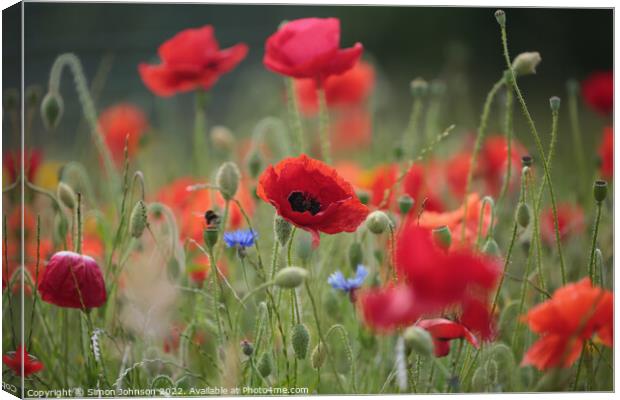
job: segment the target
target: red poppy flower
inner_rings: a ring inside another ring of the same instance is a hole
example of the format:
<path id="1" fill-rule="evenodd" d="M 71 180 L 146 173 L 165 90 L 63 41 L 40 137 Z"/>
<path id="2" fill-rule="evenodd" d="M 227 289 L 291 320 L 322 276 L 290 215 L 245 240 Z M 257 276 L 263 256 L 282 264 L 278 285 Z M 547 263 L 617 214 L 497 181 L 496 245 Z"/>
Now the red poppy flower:
<path id="1" fill-rule="evenodd" d="M 21 167 L 22 155 L 19 150 L 12 150 L 3 152 L 3 167 L 8 175 L 9 183 L 12 183 L 16 181 L 20 173 Z M 33 182 L 37 172 L 43 160 L 43 154 L 41 150 L 35 149 L 26 149 L 24 153 L 24 159 L 26 162 L 25 171 L 27 179 L 31 182 Z"/>
<path id="2" fill-rule="evenodd" d="M 16 350 L 16 351 L 3 355 L 2 359 L 4 364 L 8 366 L 17 376 L 22 376 L 22 365 L 23 367 L 23 376 L 26 377 L 40 371 L 44 368 L 43 364 L 28 353 L 23 345 L 19 345 Z"/>
<path id="3" fill-rule="evenodd" d="M 454 196 L 458 199 L 462 199 L 465 194 L 468 176 L 471 165 L 471 156 L 468 152 L 457 153 L 457 154 L 449 160 L 447 161 L 446 168 L 446 178 L 449 187 Z"/>
<path id="4" fill-rule="evenodd" d="M 303 155 L 296 158 L 286 158 L 275 166 L 270 166 L 261 174 L 257 191 L 258 196 L 275 207 L 278 214 L 294 225 L 308 231 L 312 234 L 315 245 L 319 243 L 319 232 L 330 234 L 342 232 L 354 232 L 365 219 L 369 211 L 358 199 L 351 184 L 343 179 L 336 170 L 322 162 Z"/>
<path id="5" fill-rule="evenodd" d="M 370 199 L 369 204 L 376 208 L 389 209 L 393 207 L 394 205 L 395 194 L 396 188 L 394 188 L 386 199 L 385 198 L 386 191 L 394 186 L 398 177 L 398 164 L 386 164 L 376 167 L 363 178 L 362 187 L 370 191 Z"/>
<path id="6" fill-rule="evenodd" d="M 248 49 L 244 43 L 237 44 L 227 49 L 221 50 L 215 37 L 213 27 L 208 25 L 199 28 L 184 30 L 162 44 L 157 51 L 162 62 L 158 65 L 139 64 L 138 70 L 145 85 L 158 96 L 170 96 L 180 92 L 185 92 L 200 88 L 207 90 L 211 88 L 222 75 L 230 71 L 246 56 Z"/>
<path id="7" fill-rule="evenodd" d="M 613 155 L 614 151 L 613 146 L 613 127 L 609 126 L 604 128 L 603 138 L 598 153 L 601 161 L 600 168 L 600 173 L 602 177 L 609 180 L 613 180 Z"/>
<path id="8" fill-rule="evenodd" d="M 557 205 L 558 222 L 560 238 L 564 239 L 570 235 L 573 235 L 583 233 L 585 228 L 584 219 L 585 219 L 583 210 L 578 204 L 562 203 Z M 555 226 L 552 208 L 549 208 L 542 213 L 541 229 L 543 236 L 546 242 L 551 245 L 555 242 Z"/>
<path id="9" fill-rule="evenodd" d="M 592 74 L 582 82 L 581 91 L 586 104 L 599 113 L 605 115 L 610 114 L 613 110 L 613 71 L 600 71 L 592 73 Z"/>
<path id="10" fill-rule="evenodd" d="M 555 291 L 552 298 L 531 309 L 523 318 L 532 331 L 541 335 L 538 341 L 534 343 L 526 353 L 520 365 L 532 365 L 541 370 L 557 367 L 568 368 L 576 361 L 582 350 L 584 342 L 596 333 L 602 343 L 609 347 L 613 346 L 613 293 L 591 285 L 590 279 L 586 278 L 579 282 L 569 284 Z"/>
<path id="11" fill-rule="evenodd" d="M 357 303 L 367 325 L 380 332 L 389 332 L 399 327 L 409 326 L 421 317 L 425 310 L 421 303 L 417 301 L 415 294 L 409 286 L 403 284 L 395 286 L 388 286 L 380 289 L 364 290 L 357 295 L 359 300 Z"/>
<path id="12" fill-rule="evenodd" d="M 140 108 L 134 105 L 127 103 L 121 103 L 105 109 L 100 115 L 99 122 L 101 130 L 105 137 L 105 141 L 112 155 L 113 159 L 117 165 L 122 165 L 124 157 L 124 149 L 127 136 L 128 136 L 127 144 L 129 157 L 133 157 L 137 151 L 140 139 L 142 135 L 148 127 L 146 117 Z"/>
<path id="13" fill-rule="evenodd" d="M 103 305 L 106 300 L 106 290 L 101 269 L 91 257 L 68 251 L 60 251 L 53 255 L 44 271 L 39 288 L 42 300 L 61 307 L 76 308 L 94 308 Z"/>
<path id="14" fill-rule="evenodd" d="M 192 262 L 187 266 L 190 280 L 200 285 L 203 283 L 208 276 L 211 270 L 210 263 L 208 256 L 201 252 L 196 256 L 192 258 Z M 226 263 L 224 259 L 218 260 L 218 269 L 224 276 L 228 276 L 228 268 Z"/>
<path id="15" fill-rule="evenodd" d="M 374 85 L 374 68 L 368 63 L 360 61 L 352 68 L 346 72 L 340 75 L 334 75 L 327 78 L 323 85 L 327 106 L 332 107 L 345 107 L 358 105 L 367 99 L 371 92 Z M 299 100 L 300 110 L 305 114 L 312 115 L 318 112 L 318 99 L 317 84 L 314 79 L 297 79 L 295 82 L 296 94 Z"/>
<path id="16" fill-rule="evenodd" d="M 489 194 L 496 196 L 500 193 L 506 172 L 508 157 L 508 144 L 505 136 L 499 135 L 492 135 L 487 138 L 482 147 L 479 155 L 478 174 L 482 176 L 486 184 Z M 511 145 L 511 180 L 509 188 L 516 188 L 519 181 L 519 173 L 521 162 L 521 158 L 526 152 L 523 146 L 514 139 Z"/>
<path id="17" fill-rule="evenodd" d="M 413 198 L 416 202 L 416 207 L 412 208 L 412 213 L 420 207 L 424 201 L 424 211 L 435 211 L 439 212 L 444 210 L 444 205 L 437 191 L 438 185 L 433 176 L 435 167 L 432 163 L 426 166 L 419 164 L 413 164 L 405 176 L 403 183 L 403 188 L 404 192 Z"/>
<path id="18" fill-rule="evenodd" d="M 352 109 L 337 115 L 330 126 L 333 151 L 357 150 L 368 147 L 371 143 L 372 135 L 372 123 L 370 113 L 362 109 Z"/>
<path id="19" fill-rule="evenodd" d="M 453 321 L 443 318 L 436 318 L 432 319 L 426 319 L 418 321 L 416 325 L 428 331 L 432 335 L 434 346 L 434 353 L 436 357 L 443 357 L 449 354 L 450 346 L 449 341 L 455 339 L 465 339 L 475 347 L 478 348 L 479 346 L 477 339 L 465 326 Z"/>
<path id="20" fill-rule="evenodd" d="M 360 58 L 363 50 L 361 43 L 356 43 L 352 48 L 340 49 L 340 20 L 335 18 L 306 18 L 291 21 L 284 24 L 272 35 L 267 39 L 263 61 L 267 69 L 283 75 L 295 78 L 310 78 L 315 80 L 320 87 L 329 76 L 342 74 L 352 68 Z"/>

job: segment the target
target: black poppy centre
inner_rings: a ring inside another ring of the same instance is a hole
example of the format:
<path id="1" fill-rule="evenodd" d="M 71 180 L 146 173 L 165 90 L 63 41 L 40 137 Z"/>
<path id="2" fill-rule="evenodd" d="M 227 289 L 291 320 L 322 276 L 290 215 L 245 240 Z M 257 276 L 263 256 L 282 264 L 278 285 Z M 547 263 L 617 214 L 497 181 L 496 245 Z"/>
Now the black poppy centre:
<path id="1" fill-rule="evenodd" d="M 306 193 L 298 191 L 294 191 L 289 195 L 288 200 L 291 206 L 292 210 L 298 212 L 302 213 L 308 211 L 313 215 L 315 215 L 320 212 L 321 208 L 321 204 L 314 198 L 310 195 Z"/>

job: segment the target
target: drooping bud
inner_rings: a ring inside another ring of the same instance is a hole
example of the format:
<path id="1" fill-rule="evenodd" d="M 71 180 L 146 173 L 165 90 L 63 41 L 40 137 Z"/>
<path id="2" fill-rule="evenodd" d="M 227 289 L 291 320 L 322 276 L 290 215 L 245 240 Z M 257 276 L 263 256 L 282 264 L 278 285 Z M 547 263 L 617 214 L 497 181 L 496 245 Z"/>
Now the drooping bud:
<path id="1" fill-rule="evenodd" d="M 554 96 L 549 99 L 550 105 L 550 107 L 553 112 L 555 112 L 559 111 L 561 103 L 561 99 L 557 96 Z"/>
<path id="2" fill-rule="evenodd" d="M 246 356 L 250 357 L 253 353 L 254 349 L 252 344 L 247 340 L 243 340 L 242 342 L 241 340 L 241 345 L 242 351 Z"/>
<path id="3" fill-rule="evenodd" d="M 484 244 L 482 248 L 482 252 L 493 257 L 500 258 L 501 258 L 501 252 L 499 248 L 499 246 L 495 239 L 491 237 L 489 237 Z"/>
<path id="4" fill-rule="evenodd" d="M 273 368 L 272 365 L 272 360 L 270 354 L 266 351 L 261 357 L 258 363 L 257 368 L 259 372 L 264 378 L 268 377 L 271 373 Z"/>
<path id="5" fill-rule="evenodd" d="M 382 234 L 388 228 L 391 223 L 388 216 L 382 211 L 377 210 L 369 214 L 366 219 L 366 226 L 372 233 L 377 234 Z"/>
<path id="6" fill-rule="evenodd" d="M 370 196 L 368 192 L 369 191 L 362 190 L 358 190 L 357 189 L 356 194 L 361 203 L 367 206 L 370 200 Z"/>
<path id="7" fill-rule="evenodd" d="M 277 214 L 274 219 L 274 228 L 276 236 L 280 246 L 284 247 L 288 241 L 291 235 L 292 229 L 292 225 L 282 217 Z"/>
<path id="8" fill-rule="evenodd" d="M 594 197 L 597 202 L 599 203 L 603 202 L 606 198 L 607 197 L 608 185 L 606 181 L 602 180 L 597 180 L 594 185 L 593 190 Z"/>
<path id="9" fill-rule="evenodd" d="M 247 166 L 251 177 L 254 178 L 258 177 L 259 174 L 262 168 L 262 160 L 260 155 L 258 151 L 252 151 L 249 156 L 247 160 Z"/>
<path id="10" fill-rule="evenodd" d="M 213 146 L 217 149 L 221 151 L 229 151 L 234 148 L 235 140 L 234 136 L 228 128 L 224 126 L 214 126 L 211 130 L 210 135 Z"/>
<path id="11" fill-rule="evenodd" d="M 348 252 L 349 265 L 350 265 L 353 271 L 356 271 L 358 265 L 362 264 L 363 260 L 363 255 L 361 243 L 354 241 L 350 246 Z"/>
<path id="12" fill-rule="evenodd" d="M 534 74 L 536 73 L 536 68 L 542 60 L 539 52 L 525 52 L 518 55 L 514 60 L 512 64 L 512 68 L 516 76 L 520 76 Z"/>
<path id="13" fill-rule="evenodd" d="M 62 181 L 58 183 L 57 190 L 57 197 L 60 202 L 65 206 L 70 209 L 74 209 L 77 202 L 75 193 L 73 189 L 67 184 Z"/>
<path id="14" fill-rule="evenodd" d="M 134 207 L 131 213 L 129 222 L 130 232 L 131 236 L 137 239 L 141 237 L 144 231 L 148 224 L 147 221 L 147 211 L 146 206 L 142 200 L 139 200 Z"/>
<path id="15" fill-rule="evenodd" d="M 448 226 L 443 226 L 439 227 L 432 230 L 432 235 L 434 240 L 437 245 L 446 250 L 450 248 L 451 244 L 451 232 Z"/>
<path id="16" fill-rule="evenodd" d="M 301 324 L 298 324 L 293 327 L 292 332 L 292 346 L 296 356 L 299 359 L 305 359 L 308 349 L 310 338 L 309 333 L 305 325 Z"/>
<path id="17" fill-rule="evenodd" d="M 411 209 L 415 203 L 414 199 L 410 196 L 408 194 L 404 194 L 398 198 L 398 206 L 400 210 L 401 214 L 406 215 Z"/>
<path id="18" fill-rule="evenodd" d="M 219 188 L 221 194 L 224 199 L 228 201 L 233 199 L 238 189 L 240 178 L 240 172 L 236 164 L 232 162 L 226 162 L 221 165 L 217 172 L 216 177 L 216 184 Z"/>
<path id="19" fill-rule="evenodd" d="M 425 96 L 428 90 L 428 84 L 423 78 L 419 77 L 411 81 L 410 86 L 411 92 L 414 98 L 421 98 Z"/>
<path id="20" fill-rule="evenodd" d="M 47 130 L 53 129 L 57 127 L 63 114 L 64 108 L 62 97 L 56 92 L 48 92 L 43 99 L 41 106 L 41 111 L 43 122 Z"/>
<path id="21" fill-rule="evenodd" d="M 494 15 L 497 21 L 500 26 L 504 27 L 506 23 L 506 16 L 504 11 L 502 10 L 499 10 L 495 11 Z"/>
<path id="22" fill-rule="evenodd" d="M 518 205 L 515 216 L 516 222 L 523 228 L 527 228 L 530 222 L 530 215 L 531 217 L 530 209 L 527 203 L 521 201 Z"/>
<path id="23" fill-rule="evenodd" d="M 327 345 L 321 342 L 319 342 L 312 352 L 311 357 L 311 365 L 314 369 L 318 369 L 322 367 L 327 357 Z"/>
<path id="24" fill-rule="evenodd" d="M 406 349 L 410 351 L 413 351 L 421 356 L 426 357 L 431 355 L 433 351 L 434 347 L 433 343 L 432 338 L 429 332 L 422 328 L 415 326 L 409 326 L 403 334 L 403 338 L 405 343 Z"/>
<path id="25" fill-rule="evenodd" d="M 275 277 L 275 284 L 282 288 L 289 289 L 293 289 L 301 285 L 304 281 L 308 274 L 307 270 L 303 268 L 295 266 L 290 266 L 280 270 Z"/>

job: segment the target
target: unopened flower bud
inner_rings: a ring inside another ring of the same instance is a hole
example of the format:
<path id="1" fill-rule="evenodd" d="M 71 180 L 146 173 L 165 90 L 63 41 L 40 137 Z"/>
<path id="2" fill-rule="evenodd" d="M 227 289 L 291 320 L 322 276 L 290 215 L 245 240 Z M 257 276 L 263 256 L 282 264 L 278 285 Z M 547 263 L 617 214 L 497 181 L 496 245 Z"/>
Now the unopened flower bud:
<path id="1" fill-rule="evenodd" d="M 414 98 L 420 98 L 426 95 L 426 94 L 428 90 L 428 84 L 423 78 L 419 77 L 412 80 L 410 84 L 411 92 Z"/>
<path id="2" fill-rule="evenodd" d="M 284 247 L 288 241 L 291 235 L 292 229 L 292 225 L 282 217 L 277 214 L 274 219 L 274 228 L 277 240 L 280 244 L 280 246 Z"/>
<path id="3" fill-rule="evenodd" d="M 362 264 L 363 260 L 362 247 L 359 242 L 355 241 L 350 246 L 348 252 L 349 264 L 354 272 L 356 270 L 358 265 Z"/>
<path id="4" fill-rule="evenodd" d="M 208 249 L 213 249 L 218 240 L 219 233 L 219 229 L 211 227 L 203 230 L 203 238 L 205 245 Z"/>
<path id="5" fill-rule="evenodd" d="M 241 343 L 242 352 L 247 356 L 250 357 L 253 353 L 254 349 L 252 344 L 247 340 L 243 340 Z"/>
<path id="6" fill-rule="evenodd" d="M 366 219 L 366 225 L 371 232 L 375 234 L 382 234 L 388 228 L 391 223 L 388 216 L 382 211 L 374 211 L 368 215 Z"/>
<path id="7" fill-rule="evenodd" d="M 571 95 L 576 95 L 578 94 L 580 90 L 580 86 L 578 81 L 575 79 L 569 79 L 566 84 L 567 90 Z"/>
<path id="8" fill-rule="evenodd" d="M 442 80 L 436 79 L 432 81 L 431 82 L 430 87 L 430 91 L 431 95 L 436 97 L 440 97 L 445 93 L 446 87 L 445 83 Z"/>
<path id="9" fill-rule="evenodd" d="M 74 209 L 77 202 L 75 193 L 73 189 L 67 184 L 63 182 L 59 182 L 57 188 L 57 197 L 60 202 L 65 206 L 70 209 Z"/>
<path id="10" fill-rule="evenodd" d="M 282 288 L 289 289 L 293 289 L 301 285 L 304 281 L 308 274 L 307 270 L 303 268 L 295 266 L 290 266 L 282 269 L 276 274 L 275 279 L 275 284 Z"/>
<path id="11" fill-rule="evenodd" d="M 512 64 L 512 68 L 516 76 L 520 76 L 534 74 L 536 73 L 536 68 L 542 60 L 539 52 L 525 52 L 518 55 L 514 60 Z"/>
<path id="12" fill-rule="evenodd" d="M 221 194 L 224 199 L 228 201 L 233 199 L 238 189 L 240 178 L 240 172 L 236 164 L 232 162 L 226 162 L 221 165 L 217 172 L 216 177 L 216 183 L 219 188 Z"/>
<path id="13" fill-rule="evenodd" d="M 530 222 L 530 209 L 528 205 L 524 202 L 520 202 L 517 208 L 515 217 L 516 221 L 521 227 L 526 228 L 527 228 Z"/>
<path id="14" fill-rule="evenodd" d="M 506 16 L 504 11 L 502 10 L 497 10 L 494 14 L 497 21 L 500 26 L 504 27 L 506 23 Z"/>
<path id="15" fill-rule="evenodd" d="M 404 156 L 404 151 L 401 145 L 398 145 L 393 148 L 393 154 L 396 161 L 402 160 L 402 159 Z"/>
<path id="16" fill-rule="evenodd" d="M 414 199 L 410 196 L 408 194 L 404 194 L 398 198 L 398 206 L 401 212 L 401 214 L 406 215 L 411 209 L 415 203 Z"/>
<path id="17" fill-rule="evenodd" d="M 250 175 L 252 178 L 256 178 L 259 174 L 262 168 L 262 162 L 261 157 L 258 151 L 252 151 L 249 156 L 247 160 L 247 165 Z"/>
<path id="18" fill-rule="evenodd" d="M 292 332 L 292 346 L 295 354 L 298 359 L 305 359 L 308 349 L 310 338 L 309 333 L 305 325 L 301 324 L 298 324 L 293 327 Z"/>
<path id="19" fill-rule="evenodd" d="M 533 158 L 529 155 L 523 155 L 521 159 L 523 168 L 524 167 L 531 167 L 533 163 Z"/>
<path id="20" fill-rule="evenodd" d="M 272 364 L 272 360 L 270 354 L 266 351 L 261 357 L 258 363 L 257 368 L 257 369 L 261 375 L 265 378 L 269 376 L 272 372 L 273 369 Z"/>
<path id="21" fill-rule="evenodd" d="M 47 130 L 53 129 L 57 127 L 63 114 L 64 108 L 62 97 L 56 92 L 48 92 L 43 99 L 41 106 L 41 110 L 43 122 Z"/>
<path id="22" fill-rule="evenodd" d="M 446 250 L 450 248 L 451 244 L 451 232 L 448 226 L 443 226 L 439 227 L 432 230 L 432 235 L 434 239 L 436 244 L 438 244 L 442 248 Z"/>
<path id="23" fill-rule="evenodd" d="M 554 96 L 549 99 L 550 105 L 551 110 L 555 112 L 559 111 L 561 103 L 561 99 L 557 96 Z"/>
<path id="24" fill-rule="evenodd" d="M 599 203 L 603 202 L 606 198 L 607 197 L 608 185 L 606 181 L 602 180 L 597 180 L 594 185 L 593 190 L 594 197 L 597 202 Z"/>
<path id="25" fill-rule="evenodd" d="M 146 206 L 142 200 L 139 200 L 134 207 L 130 215 L 129 223 L 131 236 L 137 239 L 141 237 L 144 231 L 147 226 L 147 211 Z"/>
<path id="26" fill-rule="evenodd" d="M 482 248 L 482 252 L 490 256 L 498 258 L 501 258 L 501 252 L 499 248 L 499 246 L 495 239 L 491 237 L 489 237 L 484 244 Z"/>
<path id="27" fill-rule="evenodd" d="M 434 347 L 433 343 L 432 338 L 429 332 L 422 328 L 415 326 L 410 326 L 404 331 L 403 336 L 405 346 L 409 351 L 413 351 L 421 356 L 426 357 L 431 355 L 433 351 Z"/>
<path id="28" fill-rule="evenodd" d="M 235 139 L 232 133 L 227 127 L 223 126 L 215 126 L 211 129 L 210 134 L 211 140 L 215 148 L 222 151 L 230 151 L 234 147 L 235 143 Z"/>
<path id="29" fill-rule="evenodd" d="M 319 342 L 312 352 L 311 357 L 311 365 L 314 369 L 318 369 L 322 367 L 327 357 L 327 345 L 321 342 Z"/>

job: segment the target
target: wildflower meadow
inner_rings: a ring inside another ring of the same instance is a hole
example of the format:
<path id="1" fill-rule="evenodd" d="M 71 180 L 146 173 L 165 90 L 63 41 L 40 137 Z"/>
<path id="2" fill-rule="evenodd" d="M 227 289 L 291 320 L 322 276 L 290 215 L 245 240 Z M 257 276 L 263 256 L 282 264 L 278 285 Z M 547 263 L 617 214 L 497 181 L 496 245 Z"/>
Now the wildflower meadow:
<path id="1" fill-rule="evenodd" d="M 421 77 L 413 72 L 405 86 L 390 86 L 373 47 L 345 33 L 356 17 L 290 17 L 274 25 L 260 47 L 231 39 L 232 22 L 206 18 L 201 26 L 187 26 L 162 40 L 123 79 L 138 83 L 150 106 L 131 101 L 131 92 L 104 101 L 107 59 L 93 66 L 69 47 L 45 65 L 46 79 L 23 88 L 3 88 L 2 351 L 3 390 L 20 397 L 115 397 L 546 392 L 614 390 L 613 316 L 613 66 L 570 77 L 551 92 L 537 74 L 549 58 L 534 40 L 524 49 L 513 49 L 511 10 L 483 9 L 493 36 L 483 43 L 467 43 L 486 55 L 470 61 L 474 67 L 492 60 L 502 66 L 476 83 L 483 96 L 462 97 L 469 91 L 456 51 L 443 72 Z M 262 57 L 250 78 L 239 72 L 252 53 Z M 399 101 L 389 95 L 402 92 L 407 113 L 381 115 Z M 217 87 L 238 90 L 233 102 Z M 271 6 L 294 14 L 295 6 Z M 80 40 L 97 42 L 97 35 L 83 35 Z M 243 98 L 259 99 L 251 107 Z"/>

